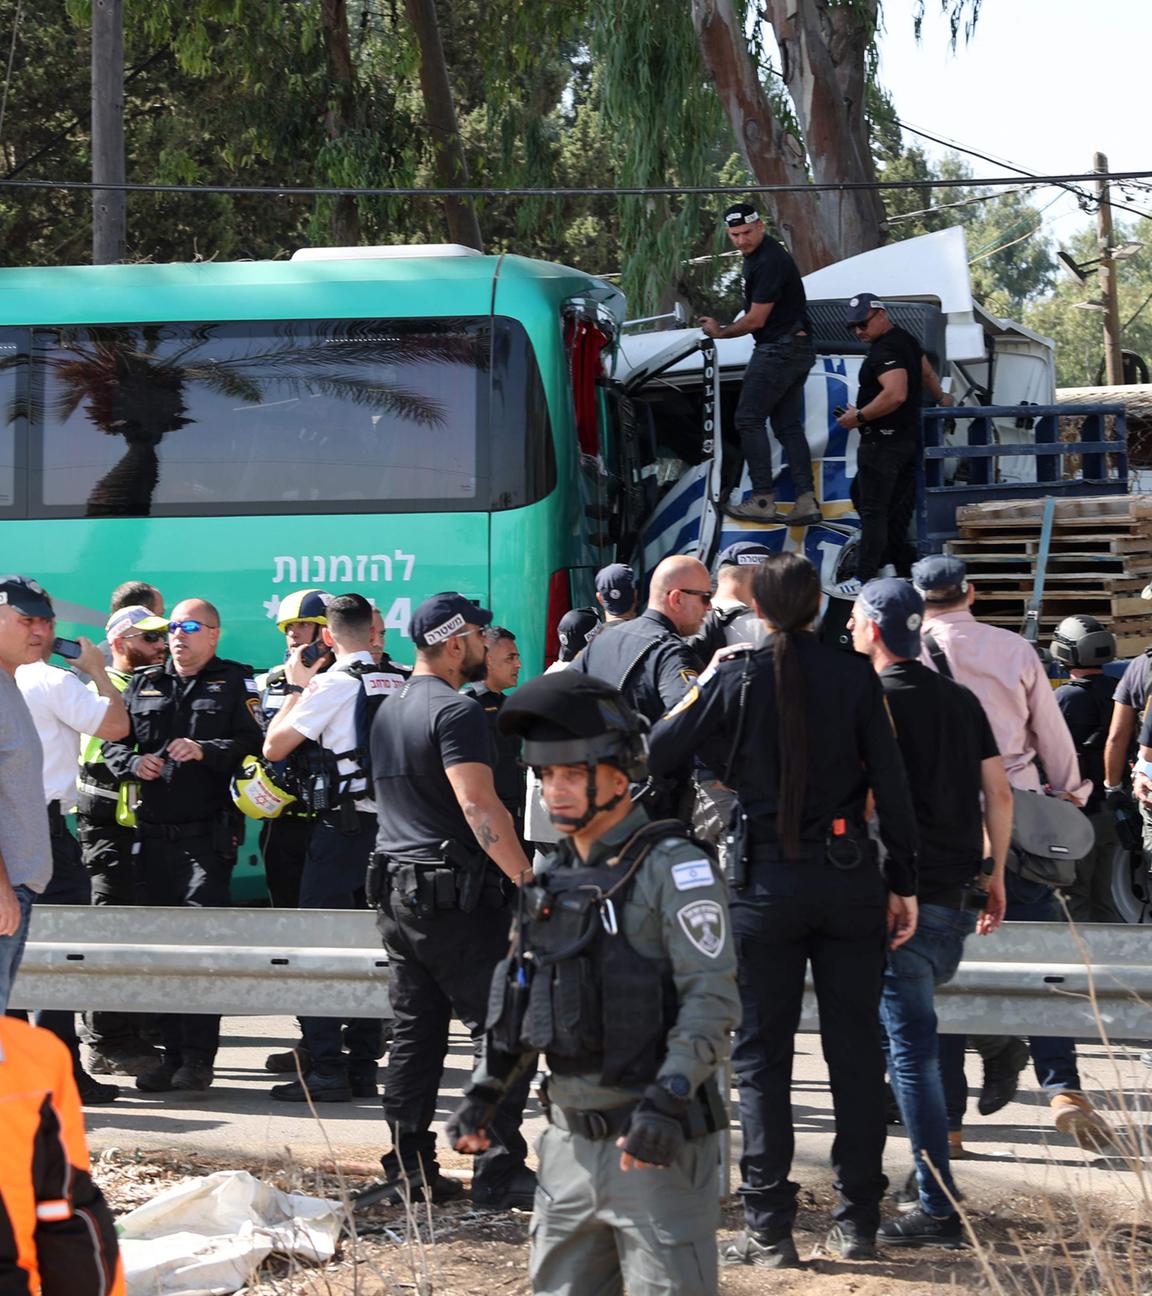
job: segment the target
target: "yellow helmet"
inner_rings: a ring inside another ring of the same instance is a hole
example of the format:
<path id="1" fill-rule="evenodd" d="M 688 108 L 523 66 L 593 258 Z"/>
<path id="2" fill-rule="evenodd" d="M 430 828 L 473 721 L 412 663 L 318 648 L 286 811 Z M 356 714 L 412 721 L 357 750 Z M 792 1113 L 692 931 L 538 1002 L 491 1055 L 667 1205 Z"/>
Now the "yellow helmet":
<path id="1" fill-rule="evenodd" d="M 287 806 L 299 799 L 277 784 L 275 773 L 267 762 L 260 756 L 250 756 L 245 758 L 240 768 L 231 780 L 230 789 L 233 802 L 246 817 L 259 820 L 277 818 Z"/>
<path id="2" fill-rule="evenodd" d="M 283 634 L 290 623 L 301 621 L 314 623 L 321 626 L 326 626 L 326 607 L 332 596 L 324 590 L 315 588 L 291 592 L 279 604 L 277 616 L 277 628 Z"/>

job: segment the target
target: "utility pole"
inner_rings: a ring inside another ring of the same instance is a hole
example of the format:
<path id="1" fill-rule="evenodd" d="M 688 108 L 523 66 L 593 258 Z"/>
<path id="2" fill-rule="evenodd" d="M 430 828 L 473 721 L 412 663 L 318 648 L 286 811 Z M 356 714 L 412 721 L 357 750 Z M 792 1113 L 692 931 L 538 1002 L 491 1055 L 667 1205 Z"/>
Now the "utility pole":
<path id="1" fill-rule="evenodd" d="M 91 87 L 91 141 L 93 182 L 122 185 L 125 181 L 124 129 L 123 124 L 124 74 L 123 0 L 92 0 Z M 123 189 L 95 189 L 93 193 L 92 220 L 92 264 L 109 264 L 123 261 L 125 253 L 125 211 L 126 195 Z"/>
<path id="2" fill-rule="evenodd" d="M 1104 340 L 1106 384 L 1110 386 L 1120 385 L 1124 382 L 1121 342 L 1121 333 L 1115 262 L 1113 256 L 1113 231 L 1108 179 L 1097 179 L 1099 260 L 1098 277 L 1104 309 Z M 1108 158 L 1098 151 L 1094 156 L 1093 170 L 1103 176 L 1108 174 Z"/>

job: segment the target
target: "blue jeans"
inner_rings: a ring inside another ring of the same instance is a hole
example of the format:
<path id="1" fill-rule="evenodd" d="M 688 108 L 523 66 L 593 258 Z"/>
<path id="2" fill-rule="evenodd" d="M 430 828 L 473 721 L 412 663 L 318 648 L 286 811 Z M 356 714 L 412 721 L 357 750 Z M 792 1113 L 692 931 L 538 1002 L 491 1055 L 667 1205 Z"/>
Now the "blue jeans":
<path id="1" fill-rule="evenodd" d="M 937 1217 L 951 1215 L 954 1209 L 931 1167 L 935 1167 L 948 1191 L 956 1193 L 949 1166 L 948 1129 L 938 1043 L 934 988 L 953 979 L 962 956 L 965 939 L 976 928 L 977 912 L 930 904 L 920 906 L 918 927 L 911 941 L 888 953 L 881 1002 L 881 1018 L 885 1031 L 885 1049 L 891 1082 L 911 1144 L 919 1186 L 920 1206 Z"/>
<path id="2" fill-rule="evenodd" d="M 0 936 L 0 1014 L 6 1013 L 13 983 L 23 957 L 29 925 L 31 909 L 36 897 L 34 892 L 25 885 L 16 885 L 14 892 L 20 907 L 20 920 L 17 930 L 10 935 Z"/>
<path id="3" fill-rule="evenodd" d="M 771 449 L 767 437 L 766 421 L 771 418 L 773 432 L 786 454 L 796 497 L 814 490 L 811 456 L 805 431 L 803 394 L 806 378 L 816 359 L 811 335 L 793 333 L 777 340 L 756 344 L 745 372 L 734 420 L 754 491 L 771 492 L 774 484 Z"/>

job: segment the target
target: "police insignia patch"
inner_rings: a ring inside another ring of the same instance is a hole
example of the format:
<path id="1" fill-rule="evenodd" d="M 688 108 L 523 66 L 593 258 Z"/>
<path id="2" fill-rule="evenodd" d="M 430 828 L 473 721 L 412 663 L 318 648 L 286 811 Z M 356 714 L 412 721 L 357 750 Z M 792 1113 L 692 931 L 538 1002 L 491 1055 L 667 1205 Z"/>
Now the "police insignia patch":
<path id="1" fill-rule="evenodd" d="M 693 946 L 709 958 L 717 958 L 723 947 L 725 931 L 724 911 L 721 904 L 712 900 L 700 900 L 684 906 L 678 912 L 677 917 L 681 927 Z"/>
<path id="2" fill-rule="evenodd" d="M 246 698 L 246 705 L 255 721 L 260 724 L 261 718 L 261 706 L 258 698 Z"/>
<path id="3" fill-rule="evenodd" d="M 694 684 L 698 677 L 698 671 L 689 669 L 681 669 L 679 673 L 683 682 L 689 685 Z"/>

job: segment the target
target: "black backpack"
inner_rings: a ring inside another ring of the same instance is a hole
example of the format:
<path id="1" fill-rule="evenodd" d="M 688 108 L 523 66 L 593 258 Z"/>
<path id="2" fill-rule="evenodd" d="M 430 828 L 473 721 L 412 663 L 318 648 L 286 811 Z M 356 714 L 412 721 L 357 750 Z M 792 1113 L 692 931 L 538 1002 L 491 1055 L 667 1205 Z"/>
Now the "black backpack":
<path id="1" fill-rule="evenodd" d="M 370 738 L 373 721 L 380 706 L 397 687 L 397 678 L 402 686 L 412 674 L 412 668 L 396 663 L 385 657 L 379 666 L 373 663 L 358 661 L 334 668 L 356 678 L 360 684 L 355 706 L 354 721 L 355 747 L 345 752 L 334 753 L 334 761 L 351 760 L 357 767 L 353 772 L 340 776 L 341 794 L 347 794 L 353 782 L 362 778 L 366 781 L 365 790 L 357 795 L 372 800 L 375 794 L 371 762 Z"/>

